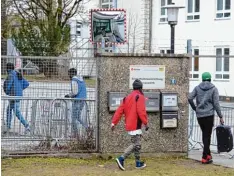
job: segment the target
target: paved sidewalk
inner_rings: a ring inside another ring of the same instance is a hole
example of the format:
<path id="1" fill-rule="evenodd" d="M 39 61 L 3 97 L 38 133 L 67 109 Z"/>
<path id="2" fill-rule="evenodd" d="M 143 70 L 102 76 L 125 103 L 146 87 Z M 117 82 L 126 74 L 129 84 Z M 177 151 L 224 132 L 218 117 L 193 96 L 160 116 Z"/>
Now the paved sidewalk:
<path id="1" fill-rule="evenodd" d="M 230 155 L 226 154 L 212 154 L 213 160 L 213 164 L 218 165 L 224 166 L 225 167 L 234 168 L 234 156 L 231 160 L 230 157 Z M 201 150 L 191 150 L 190 152 L 189 150 L 188 156 L 191 160 L 192 159 L 200 161 L 201 160 L 202 152 Z"/>

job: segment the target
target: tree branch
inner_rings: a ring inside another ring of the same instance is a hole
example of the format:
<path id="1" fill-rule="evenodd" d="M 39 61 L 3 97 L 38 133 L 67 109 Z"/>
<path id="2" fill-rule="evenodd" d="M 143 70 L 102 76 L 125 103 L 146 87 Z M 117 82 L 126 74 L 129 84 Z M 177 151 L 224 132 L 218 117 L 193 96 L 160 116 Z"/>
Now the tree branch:
<path id="1" fill-rule="evenodd" d="M 36 11 L 35 12 L 35 8 L 34 5 L 32 1 L 25 1 L 28 7 L 29 8 L 25 10 L 24 8 L 20 8 L 23 10 L 23 14 L 24 12 L 27 16 L 32 17 L 36 22 L 38 19 L 38 15 Z M 29 9 L 31 13 L 32 11 L 32 15 L 27 12 Z"/>
<path id="2" fill-rule="evenodd" d="M 58 1 L 58 5 L 55 17 L 57 17 L 59 27 L 60 25 L 61 27 L 62 19 L 62 10 L 63 12 L 62 5 L 62 0 L 58 0 L 57 3 Z"/>
<path id="3" fill-rule="evenodd" d="M 75 1 L 68 14 L 67 13 L 65 19 L 62 24 L 62 29 L 64 27 L 70 17 L 71 19 L 72 15 L 73 17 L 74 15 L 77 11 L 79 7 L 79 5 L 82 0 L 75 0 Z M 74 8 L 75 10 L 73 13 Z"/>
<path id="4" fill-rule="evenodd" d="M 40 2 L 43 2 L 44 4 L 44 1 L 38 0 L 30 0 L 37 5 L 39 7 L 47 14 L 49 13 L 49 9 L 45 8 L 43 4 Z M 47 5 L 48 7 L 48 3 L 45 3 Z"/>
<path id="5" fill-rule="evenodd" d="M 48 5 L 47 0 L 39 0 L 42 2 L 46 5 Z"/>
<path id="6" fill-rule="evenodd" d="M 32 8 L 31 9 L 34 16 L 34 19 L 37 21 L 38 20 L 37 11 L 34 10 L 37 10 L 33 7 L 33 3 L 31 2 L 30 1 L 30 5 Z"/>
<path id="7" fill-rule="evenodd" d="M 16 9 L 22 18 L 26 20 L 26 18 L 20 10 L 20 9 L 17 4 L 16 1 L 17 0 L 13 0 L 14 4 L 16 8 Z"/>

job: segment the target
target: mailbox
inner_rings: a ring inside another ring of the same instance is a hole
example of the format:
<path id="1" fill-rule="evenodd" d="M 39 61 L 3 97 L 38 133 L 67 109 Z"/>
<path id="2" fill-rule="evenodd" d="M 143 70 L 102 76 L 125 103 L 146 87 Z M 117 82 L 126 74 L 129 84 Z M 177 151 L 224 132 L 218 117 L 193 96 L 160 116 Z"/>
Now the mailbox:
<path id="1" fill-rule="evenodd" d="M 178 93 L 174 92 L 161 92 L 162 109 L 162 111 L 178 111 Z"/>
<path id="2" fill-rule="evenodd" d="M 108 92 L 108 104 L 109 112 L 112 112 L 116 111 L 120 104 L 123 99 L 127 94 L 126 92 Z"/>
<path id="3" fill-rule="evenodd" d="M 162 112 L 161 117 L 162 115 L 161 120 L 161 128 L 176 128 L 178 125 L 178 112 Z"/>
<path id="4" fill-rule="evenodd" d="M 160 125 L 161 123 L 161 128 L 177 128 L 178 124 L 178 109 L 179 111 L 178 102 L 178 93 L 176 92 L 161 92 L 161 120 Z"/>
<path id="5" fill-rule="evenodd" d="M 144 92 L 144 96 L 147 98 L 146 103 L 146 111 L 149 112 L 159 112 L 160 110 L 160 92 Z"/>

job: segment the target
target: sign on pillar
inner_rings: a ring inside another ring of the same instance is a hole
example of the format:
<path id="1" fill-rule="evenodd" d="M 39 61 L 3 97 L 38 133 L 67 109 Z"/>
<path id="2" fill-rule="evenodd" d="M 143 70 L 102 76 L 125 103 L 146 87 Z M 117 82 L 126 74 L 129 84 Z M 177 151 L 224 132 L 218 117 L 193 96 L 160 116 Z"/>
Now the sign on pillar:
<path id="1" fill-rule="evenodd" d="M 129 88 L 131 89 L 133 88 L 132 85 L 134 81 L 134 80 L 139 79 L 142 81 L 143 85 L 143 89 L 164 89 L 165 87 L 165 66 L 163 65 L 130 65 L 130 73 Z"/>

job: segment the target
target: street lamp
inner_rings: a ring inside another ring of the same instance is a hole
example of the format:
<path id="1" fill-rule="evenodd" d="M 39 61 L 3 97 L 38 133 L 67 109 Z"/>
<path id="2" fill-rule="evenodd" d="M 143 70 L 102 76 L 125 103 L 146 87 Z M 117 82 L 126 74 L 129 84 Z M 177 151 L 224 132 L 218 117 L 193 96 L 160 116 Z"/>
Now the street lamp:
<path id="1" fill-rule="evenodd" d="M 178 20 L 178 13 L 180 8 L 185 8 L 182 6 L 177 6 L 174 4 L 170 4 L 170 5 L 163 7 L 163 8 L 167 9 L 168 21 L 169 26 L 170 24 L 171 30 L 171 49 L 170 53 L 174 54 L 174 50 L 175 34 L 175 25 L 177 24 Z"/>

